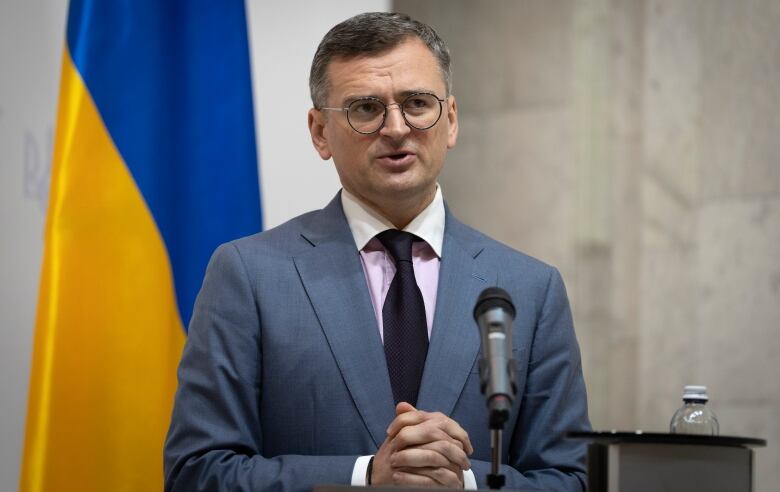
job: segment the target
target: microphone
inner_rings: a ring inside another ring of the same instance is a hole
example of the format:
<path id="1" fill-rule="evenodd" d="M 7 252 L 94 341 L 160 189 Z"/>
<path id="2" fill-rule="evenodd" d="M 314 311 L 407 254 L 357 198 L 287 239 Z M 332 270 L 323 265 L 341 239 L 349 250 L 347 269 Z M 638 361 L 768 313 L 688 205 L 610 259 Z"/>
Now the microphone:
<path id="1" fill-rule="evenodd" d="M 501 288 L 491 287 L 481 292 L 474 309 L 474 317 L 480 329 L 483 355 L 479 363 L 481 391 L 486 397 L 489 413 L 490 429 L 501 430 L 508 419 L 514 397 L 517 391 L 516 383 L 515 366 L 512 356 L 511 325 L 516 313 L 509 294 Z"/>

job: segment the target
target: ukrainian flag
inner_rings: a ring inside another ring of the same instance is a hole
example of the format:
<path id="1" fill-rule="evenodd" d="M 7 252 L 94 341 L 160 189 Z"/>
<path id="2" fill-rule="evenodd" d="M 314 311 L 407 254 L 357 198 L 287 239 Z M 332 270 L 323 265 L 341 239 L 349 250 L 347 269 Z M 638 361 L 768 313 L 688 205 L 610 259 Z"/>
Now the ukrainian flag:
<path id="1" fill-rule="evenodd" d="M 24 491 L 84 491 L 163 490 L 162 451 L 176 384 L 175 371 L 185 337 L 185 328 L 211 252 L 221 242 L 261 230 L 261 220 L 245 9 L 242 0 L 71 0 L 63 59 L 52 176 L 45 236 L 45 251 L 41 278 L 20 489 Z"/>

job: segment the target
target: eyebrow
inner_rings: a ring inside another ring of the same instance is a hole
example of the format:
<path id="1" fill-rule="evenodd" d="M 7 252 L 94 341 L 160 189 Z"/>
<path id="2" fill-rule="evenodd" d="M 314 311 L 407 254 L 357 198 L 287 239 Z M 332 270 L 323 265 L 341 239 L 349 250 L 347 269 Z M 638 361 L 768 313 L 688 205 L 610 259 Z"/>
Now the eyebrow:
<path id="1" fill-rule="evenodd" d="M 342 101 L 342 105 L 346 106 L 358 99 L 369 98 L 373 98 L 378 99 L 384 102 L 385 99 L 375 94 L 351 94 L 346 96 Z M 420 93 L 427 93 L 435 95 L 438 99 L 438 94 L 433 90 L 429 88 L 422 88 L 418 88 L 410 89 L 399 92 L 398 95 L 401 100 L 413 94 Z"/>

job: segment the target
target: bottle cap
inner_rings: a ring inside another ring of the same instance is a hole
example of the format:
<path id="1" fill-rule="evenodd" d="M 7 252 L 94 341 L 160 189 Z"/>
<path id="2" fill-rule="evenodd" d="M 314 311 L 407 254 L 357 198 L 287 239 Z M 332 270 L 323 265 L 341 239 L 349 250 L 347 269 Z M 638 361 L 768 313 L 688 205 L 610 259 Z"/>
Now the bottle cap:
<path id="1" fill-rule="evenodd" d="M 702 385 L 686 385 L 684 388 L 683 400 L 695 400 L 708 401 L 707 387 Z"/>

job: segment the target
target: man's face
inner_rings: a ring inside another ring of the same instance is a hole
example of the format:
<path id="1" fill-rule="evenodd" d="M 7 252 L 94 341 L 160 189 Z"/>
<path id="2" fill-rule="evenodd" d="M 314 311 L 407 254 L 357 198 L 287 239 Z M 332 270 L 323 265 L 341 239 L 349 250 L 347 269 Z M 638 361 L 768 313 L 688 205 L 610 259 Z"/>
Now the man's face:
<path id="1" fill-rule="evenodd" d="M 447 150 L 455 145 L 457 134 L 457 111 L 454 99 L 451 95 L 445 102 L 440 120 L 429 130 L 416 130 L 406 125 L 398 106 L 389 107 L 386 121 L 381 130 L 369 135 L 359 134 L 350 127 L 345 112 L 310 110 L 309 125 L 315 147 L 323 160 L 332 157 L 343 187 L 367 203 L 381 210 L 391 204 L 411 206 L 420 205 L 425 206 L 433 198 L 437 178 L 442 168 Z M 353 100 L 366 96 L 377 97 L 387 104 L 401 103 L 408 94 L 415 92 L 430 92 L 443 99 L 446 93 L 446 86 L 434 56 L 421 40 L 411 38 L 393 49 L 375 56 L 362 56 L 348 59 L 336 58 L 329 63 L 328 72 L 330 87 L 326 107 L 347 107 Z"/>

